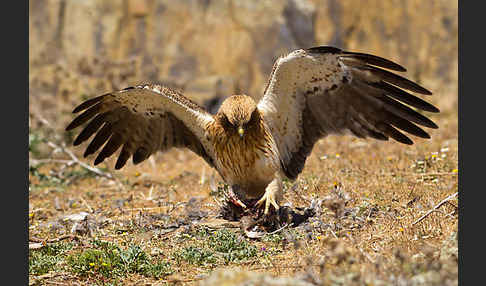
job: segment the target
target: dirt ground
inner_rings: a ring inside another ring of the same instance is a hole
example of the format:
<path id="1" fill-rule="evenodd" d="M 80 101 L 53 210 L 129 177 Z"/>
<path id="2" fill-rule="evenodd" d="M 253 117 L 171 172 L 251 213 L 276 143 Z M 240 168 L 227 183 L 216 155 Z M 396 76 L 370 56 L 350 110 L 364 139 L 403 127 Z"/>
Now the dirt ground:
<path id="1" fill-rule="evenodd" d="M 91 158 L 81 158 L 85 145 L 74 148 L 70 144 L 73 135 L 65 134 L 40 116 L 32 116 L 29 138 L 30 165 L 29 180 L 29 233 L 30 239 L 29 272 L 30 284 L 37 285 L 164 285 L 174 284 L 189 285 L 222 279 L 264 279 L 254 273 L 265 273 L 267 282 L 276 277 L 297 280 L 282 285 L 295 285 L 299 281 L 305 285 L 457 285 L 457 247 L 458 137 L 456 88 L 425 82 L 425 86 L 434 91 L 434 95 L 426 98 L 440 108 L 441 113 L 430 116 L 440 127 L 431 131 L 432 140 L 413 138 L 416 144 L 409 146 L 396 143 L 332 136 L 318 141 L 304 169 L 295 182 L 286 181 L 283 204 L 293 208 L 315 207 L 316 213 L 298 226 L 288 225 L 273 232 L 251 239 L 242 230 L 242 223 L 218 219 L 224 185 L 220 177 L 203 160 L 187 150 L 174 149 L 135 166 L 130 163 L 120 171 L 115 171 L 113 157 L 94 169 Z M 234 277 L 222 271 L 235 268 L 252 272 L 234 272 L 245 277 Z"/>

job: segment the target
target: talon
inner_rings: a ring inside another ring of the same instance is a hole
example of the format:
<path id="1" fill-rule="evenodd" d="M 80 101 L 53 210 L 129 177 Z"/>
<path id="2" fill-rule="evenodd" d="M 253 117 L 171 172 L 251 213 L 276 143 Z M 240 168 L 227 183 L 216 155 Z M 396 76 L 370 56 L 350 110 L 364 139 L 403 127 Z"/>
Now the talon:
<path id="1" fill-rule="evenodd" d="M 240 201 L 242 200 L 236 199 L 232 202 L 234 202 L 234 204 L 238 205 L 244 209 L 247 209 L 247 206 L 242 202 Z"/>
<path id="2" fill-rule="evenodd" d="M 256 204 L 257 207 L 261 207 L 265 201 L 265 204 L 264 215 L 267 215 L 269 211 L 270 204 L 274 207 L 277 212 L 279 210 L 279 206 L 274 199 L 275 198 L 269 197 L 265 194 Z"/>
<path id="3" fill-rule="evenodd" d="M 245 209 L 246 211 L 247 207 L 237 196 L 233 191 L 234 190 L 230 190 L 230 191 L 226 193 L 227 197 L 231 203 L 232 203 L 237 206 L 239 206 L 244 209 Z"/>
<path id="4" fill-rule="evenodd" d="M 240 200 L 234 197 L 231 197 L 230 200 L 234 205 L 239 206 L 244 209 L 247 209 L 247 206 Z"/>

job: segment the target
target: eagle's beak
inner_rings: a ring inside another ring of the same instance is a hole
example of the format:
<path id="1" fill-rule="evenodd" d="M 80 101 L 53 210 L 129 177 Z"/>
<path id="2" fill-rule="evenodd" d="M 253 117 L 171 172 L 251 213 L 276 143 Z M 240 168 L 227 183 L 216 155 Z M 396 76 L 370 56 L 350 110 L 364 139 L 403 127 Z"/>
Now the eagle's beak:
<path id="1" fill-rule="evenodd" d="M 243 137 L 244 135 L 245 129 L 244 131 L 243 127 L 239 126 L 241 127 L 238 127 L 238 130 L 237 130 L 240 137 Z"/>

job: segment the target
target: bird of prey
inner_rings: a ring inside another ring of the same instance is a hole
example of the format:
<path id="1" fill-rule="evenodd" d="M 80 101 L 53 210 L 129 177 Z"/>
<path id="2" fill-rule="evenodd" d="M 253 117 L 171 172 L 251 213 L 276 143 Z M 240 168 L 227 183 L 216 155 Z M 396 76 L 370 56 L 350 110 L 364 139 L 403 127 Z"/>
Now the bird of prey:
<path id="1" fill-rule="evenodd" d="M 384 140 L 391 138 L 405 144 L 413 144 L 412 140 L 404 134 L 400 130 L 422 138 L 430 138 L 429 134 L 416 125 L 432 128 L 439 128 L 435 123 L 417 111 L 440 112 L 437 108 L 408 92 L 431 95 L 430 91 L 414 82 L 392 72 L 405 72 L 404 67 L 384 58 L 364 53 L 344 51 L 336 47 L 320 46 L 306 49 L 299 49 L 277 59 L 262 97 L 258 102 L 248 95 L 233 95 L 224 100 L 216 114 L 212 115 L 178 92 L 164 86 L 149 84 L 130 87 L 86 100 L 74 109 L 73 114 L 85 110 L 67 126 L 68 131 L 89 121 L 73 143 L 78 145 L 96 134 L 84 152 L 85 157 L 96 152 L 104 145 L 93 163 L 98 164 L 121 148 L 114 169 L 121 169 L 131 156 L 134 164 L 140 163 L 156 152 L 165 151 L 172 147 L 186 147 L 201 157 L 220 174 L 223 179 L 231 188 L 242 207 L 246 208 L 244 201 L 257 201 L 252 207 L 263 208 L 266 216 L 271 206 L 278 210 L 282 194 L 282 178 L 295 180 L 301 171 L 316 142 L 330 134 L 351 134 L 357 137 Z"/>

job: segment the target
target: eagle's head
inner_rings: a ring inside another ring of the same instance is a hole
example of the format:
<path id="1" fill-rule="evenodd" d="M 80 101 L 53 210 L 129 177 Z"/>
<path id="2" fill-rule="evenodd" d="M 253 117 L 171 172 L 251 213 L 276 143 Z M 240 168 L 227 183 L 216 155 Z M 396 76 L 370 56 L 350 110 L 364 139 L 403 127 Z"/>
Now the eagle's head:
<path id="1" fill-rule="evenodd" d="M 241 137 L 256 124 L 259 118 L 259 114 L 256 108 L 256 102 L 250 96 L 244 95 L 233 95 L 224 100 L 216 115 L 216 118 L 227 132 L 237 134 Z"/>

